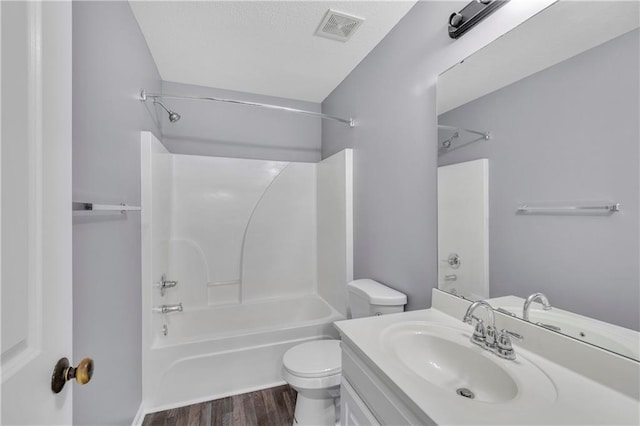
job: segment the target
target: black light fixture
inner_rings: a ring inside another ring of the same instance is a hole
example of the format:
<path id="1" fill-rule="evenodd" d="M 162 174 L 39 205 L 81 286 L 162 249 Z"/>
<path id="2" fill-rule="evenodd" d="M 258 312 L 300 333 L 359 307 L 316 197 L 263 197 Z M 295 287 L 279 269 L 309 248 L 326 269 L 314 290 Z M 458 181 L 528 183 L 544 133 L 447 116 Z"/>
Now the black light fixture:
<path id="1" fill-rule="evenodd" d="M 456 39 L 464 34 L 496 10 L 508 2 L 510 0 L 474 0 L 458 12 L 455 12 L 450 15 L 449 20 L 448 33 L 451 38 Z"/>

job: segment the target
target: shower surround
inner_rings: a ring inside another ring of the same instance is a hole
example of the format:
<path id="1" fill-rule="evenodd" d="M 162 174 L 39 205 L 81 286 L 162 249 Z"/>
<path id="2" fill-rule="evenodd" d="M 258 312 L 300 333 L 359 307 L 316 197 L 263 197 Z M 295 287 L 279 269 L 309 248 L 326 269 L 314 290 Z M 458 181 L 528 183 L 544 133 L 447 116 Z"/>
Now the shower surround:
<path id="1" fill-rule="evenodd" d="M 281 377 L 281 357 L 287 349 L 298 343 L 319 338 L 336 337 L 331 322 L 346 317 L 346 283 L 352 278 L 351 151 L 345 150 L 317 164 L 171 154 L 151 133 L 142 132 L 142 178 L 143 396 L 144 408 L 148 412 L 235 394 L 284 383 Z M 183 303 L 184 311 L 161 314 L 158 307 Z M 161 294 L 160 283 L 163 275 L 179 283 Z"/>

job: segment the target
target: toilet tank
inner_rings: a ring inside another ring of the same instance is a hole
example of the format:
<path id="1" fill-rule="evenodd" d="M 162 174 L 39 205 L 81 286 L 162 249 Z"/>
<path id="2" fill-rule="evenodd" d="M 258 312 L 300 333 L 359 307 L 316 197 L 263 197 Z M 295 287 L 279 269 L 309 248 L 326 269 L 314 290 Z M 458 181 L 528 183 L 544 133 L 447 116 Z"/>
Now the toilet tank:
<path id="1" fill-rule="evenodd" d="M 403 312 L 407 301 L 406 295 L 371 279 L 358 279 L 347 284 L 349 306 L 351 310 L 352 318 L 357 318 Z"/>

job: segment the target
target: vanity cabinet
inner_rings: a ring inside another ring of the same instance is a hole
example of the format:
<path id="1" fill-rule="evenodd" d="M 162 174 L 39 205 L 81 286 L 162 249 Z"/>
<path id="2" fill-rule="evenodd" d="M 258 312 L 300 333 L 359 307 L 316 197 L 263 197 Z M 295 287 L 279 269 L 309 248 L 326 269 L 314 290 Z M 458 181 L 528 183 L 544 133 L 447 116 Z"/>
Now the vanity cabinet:
<path id="1" fill-rule="evenodd" d="M 342 426 L 379 425 L 407 425 L 411 424 L 430 425 L 436 425 L 433 421 L 410 401 L 397 386 L 387 380 L 381 372 L 377 372 L 364 355 L 358 354 L 358 350 L 353 348 L 343 340 L 342 345 L 342 372 L 340 417 Z"/>
<path id="2" fill-rule="evenodd" d="M 355 426 L 378 425 L 380 424 L 375 417 L 350 384 L 347 379 L 343 376 L 340 389 L 340 426 Z"/>

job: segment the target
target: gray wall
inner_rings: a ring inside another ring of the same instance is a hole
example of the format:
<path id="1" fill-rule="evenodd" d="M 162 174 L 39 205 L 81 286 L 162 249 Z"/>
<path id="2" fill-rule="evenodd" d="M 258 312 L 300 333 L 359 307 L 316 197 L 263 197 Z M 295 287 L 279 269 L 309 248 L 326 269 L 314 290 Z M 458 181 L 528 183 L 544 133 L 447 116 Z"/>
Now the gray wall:
<path id="1" fill-rule="evenodd" d="M 321 156 L 321 124 L 318 118 L 280 111 L 226 103 L 177 100 L 168 99 L 164 102 L 168 108 L 181 114 L 181 120 L 175 123 L 169 123 L 167 114 L 162 114 L 163 143 L 171 153 L 290 161 L 317 162 Z M 209 96 L 272 104 L 299 109 L 320 112 L 320 104 L 211 88 L 168 82 L 163 82 L 163 93 L 190 96 Z"/>
<path id="2" fill-rule="evenodd" d="M 638 127 L 640 82 L 640 32 L 636 30 L 442 115 L 439 123 L 492 131 L 492 140 L 475 143 L 443 154 L 440 159 L 441 165 L 489 157 L 490 195 L 490 276 L 492 297 L 514 294 L 523 297 L 537 291 L 543 291 L 555 306 L 637 330 L 640 326 L 639 227 L 639 151 L 640 131 Z M 555 201 L 561 204 L 578 200 L 610 200 L 621 203 L 623 211 L 609 216 L 524 216 L 515 214 L 516 207 L 522 202 Z"/>
<path id="3" fill-rule="evenodd" d="M 356 117 L 360 122 L 356 129 L 328 122 L 322 123 L 323 158 L 346 147 L 355 147 L 356 276 L 376 278 L 408 293 L 411 309 L 429 306 L 431 288 L 436 285 L 435 80 L 439 73 L 519 23 L 521 18 L 509 4 L 459 41 L 451 41 L 446 34 L 446 20 L 451 12 L 464 6 L 468 2 L 420 2 L 380 44 L 322 104 L 323 112 Z M 246 111 L 229 118 L 220 111 L 220 119 L 207 114 L 198 107 L 168 100 L 166 104 L 182 114 L 184 126 L 192 119 L 216 124 L 191 133 L 169 130 L 166 115 L 135 99 L 140 88 L 156 92 L 161 91 L 160 77 L 127 2 L 73 2 L 73 198 L 77 200 L 140 204 L 140 161 L 139 131 L 149 130 L 160 136 L 159 120 L 164 120 L 165 142 L 173 152 L 303 161 L 318 160 L 319 120 L 273 111 L 273 116 L 260 117 Z M 74 392 L 74 422 L 78 424 L 130 424 L 141 398 L 140 261 L 140 217 L 136 212 L 123 216 L 74 218 L 73 257 L 74 360 L 91 355 L 97 363 L 93 382 Z M 164 84 L 165 93 L 172 89 L 219 95 L 229 92 Z M 277 99 L 264 100 L 312 109 L 318 106 Z M 235 98 L 248 95 L 232 93 Z"/>
<path id="4" fill-rule="evenodd" d="M 462 9 L 469 1 L 452 2 L 418 2 L 390 33 L 352 72 L 322 104 L 323 112 L 343 116 L 354 116 L 358 122 L 355 129 L 325 121 L 322 128 L 322 155 L 326 157 L 346 147 L 354 148 L 354 274 L 356 278 L 373 278 L 406 293 L 409 301 L 408 310 L 430 307 L 432 288 L 437 287 L 436 128 L 435 86 L 438 74 L 520 23 L 533 6 L 512 1 L 457 41 L 450 39 L 447 33 L 447 19 L 452 12 Z"/>
<path id="5" fill-rule="evenodd" d="M 73 199 L 107 203 L 126 203 L 140 206 L 140 130 L 150 130 L 159 136 L 159 130 L 148 106 L 136 100 L 138 89 L 160 90 L 160 77 L 141 33 L 127 2 L 78 2 L 73 2 Z M 91 383 L 74 390 L 74 424 L 131 424 L 141 400 L 141 279 L 140 214 L 134 212 L 126 215 L 92 216 L 88 218 L 74 217 L 73 236 L 73 362 L 89 355 L 95 362 L 95 372 Z"/>

